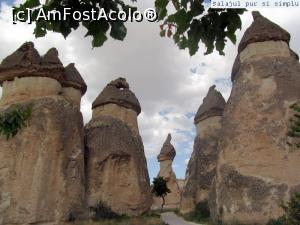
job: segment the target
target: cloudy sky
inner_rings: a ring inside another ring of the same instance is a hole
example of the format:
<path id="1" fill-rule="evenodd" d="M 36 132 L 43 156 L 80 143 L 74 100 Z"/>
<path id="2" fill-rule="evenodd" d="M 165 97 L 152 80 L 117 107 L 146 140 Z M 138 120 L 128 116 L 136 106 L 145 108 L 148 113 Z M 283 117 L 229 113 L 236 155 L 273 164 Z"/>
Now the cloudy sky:
<path id="1" fill-rule="evenodd" d="M 0 61 L 19 47 L 24 41 L 33 41 L 42 56 L 49 48 L 54 47 L 58 49 L 61 61 L 66 65 L 73 61 L 88 85 L 88 90 L 82 100 L 82 112 L 86 123 L 91 119 L 91 104 L 107 83 L 118 77 L 125 77 L 128 81 L 132 90 L 138 98 L 142 107 L 142 112 L 138 118 L 140 131 L 144 144 L 151 179 L 158 173 L 159 167 L 156 157 L 168 133 L 172 133 L 172 142 L 176 148 L 177 154 L 173 164 L 177 177 L 184 178 L 187 161 L 191 155 L 195 133 L 193 118 L 207 91 L 211 85 L 216 84 L 218 91 L 219 89 L 227 100 L 231 92 L 230 72 L 238 47 L 229 43 L 226 48 L 226 56 L 220 56 L 216 53 L 207 56 L 203 56 L 204 46 L 195 56 L 190 57 L 187 51 L 179 50 L 171 39 L 159 37 L 159 24 L 147 22 L 128 24 L 128 34 L 124 42 L 109 39 L 102 48 L 92 49 L 91 44 L 91 39 L 83 38 L 85 31 L 81 28 L 71 34 L 66 41 L 60 34 L 50 33 L 44 38 L 36 39 L 32 35 L 33 27 L 25 24 L 12 25 L 11 4 L 16 3 L 12 0 L 0 0 Z M 260 10 L 262 14 L 277 23 L 292 34 L 291 47 L 300 54 L 300 32 L 299 28 L 300 14 L 300 8 L 296 9 L 269 9 Z M 243 22 L 243 30 L 238 33 L 238 41 L 252 21 L 251 15 L 248 11 L 242 18 Z M 137 5 L 141 10 L 153 6 L 153 0 L 139 0 Z"/>

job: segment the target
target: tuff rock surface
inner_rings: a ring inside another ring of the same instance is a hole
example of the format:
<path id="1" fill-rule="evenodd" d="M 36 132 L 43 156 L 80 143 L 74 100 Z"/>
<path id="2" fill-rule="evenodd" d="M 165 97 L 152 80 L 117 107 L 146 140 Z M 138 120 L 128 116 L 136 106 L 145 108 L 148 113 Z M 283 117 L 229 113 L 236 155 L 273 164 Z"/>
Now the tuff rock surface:
<path id="1" fill-rule="evenodd" d="M 129 85 L 126 80 L 127 79 L 121 78 L 117 78 L 119 79 L 114 80 L 107 85 L 104 89 L 98 96 L 93 103 L 92 106 L 93 109 L 100 106 L 106 105 L 110 103 L 115 104 L 134 111 L 138 114 L 140 114 L 141 110 L 140 104 L 134 93 L 129 89 Z"/>
<path id="2" fill-rule="evenodd" d="M 83 212 L 85 191 L 84 188 L 84 159 L 83 122 L 81 113 L 73 108 L 70 103 L 60 97 L 51 97 L 37 100 L 23 102 L 22 105 L 33 104 L 33 114 L 28 127 L 19 132 L 14 138 L 7 140 L 1 135 L 0 140 L 0 224 L 34 224 L 67 221 L 73 216 L 80 216 Z"/>
<path id="3" fill-rule="evenodd" d="M 137 124 L 137 112 L 134 110 L 133 101 L 135 106 L 140 106 L 133 93 L 129 90 L 129 86 L 125 79 L 121 78 L 111 82 L 105 88 L 93 104 L 93 115 L 92 120 L 85 126 L 86 158 L 87 194 L 87 202 L 89 207 L 95 207 L 100 201 L 119 214 L 138 215 L 148 211 L 152 203 L 150 184 L 143 144 L 142 140 L 139 134 Z"/>
<path id="4" fill-rule="evenodd" d="M 218 141 L 221 134 L 221 118 L 226 103 L 221 93 L 215 90 L 215 85 L 209 88 L 209 90 L 207 94 L 199 108 L 195 118 L 195 124 L 197 131 L 197 135 L 195 138 L 193 152 L 189 161 L 187 168 L 185 182 L 182 193 L 180 207 L 180 212 L 184 214 L 193 211 L 197 203 L 208 203 L 208 198 L 212 183 L 216 173 L 216 166 L 218 154 Z M 204 118 L 201 120 L 198 118 Z"/>
<path id="5" fill-rule="evenodd" d="M 85 212 L 84 144 L 83 123 L 82 115 L 78 108 L 74 107 L 73 102 L 69 101 L 62 94 L 62 87 L 61 83 L 64 79 L 64 69 L 58 57 L 57 49 L 50 49 L 44 57 L 40 57 L 33 43 L 24 43 L 16 52 L 4 59 L 0 66 L 0 81 L 3 88 L 3 93 L 0 102 L 0 111 L 4 111 L 16 104 L 33 106 L 33 112 L 27 127 L 19 131 L 17 135 L 10 139 L 0 136 L 0 225 L 33 224 L 55 224 L 60 225 L 64 222 L 84 216 Z"/>
<path id="6" fill-rule="evenodd" d="M 233 74 L 233 88 L 225 109 L 223 117 L 219 148 L 220 153 L 218 160 L 216 177 L 210 197 L 210 206 L 212 215 L 215 221 L 221 221 L 225 223 L 236 221 L 243 223 L 251 223 L 264 224 L 271 218 L 278 218 L 283 212 L 280 206 L 281 202 L 288 200 L 291 193 L 300 190 L 300 166 L 299 162 L 300 153 L 295 146 L 286 144 L 291 141 L 287 134 L 291 125 L 290 119 L 294 113 L 290 108 L 291 105 L 300 101 L 300 67 L 299 62 L 288 46 L 289 35 L 278 26 L 270 22 L 262 16 L 255 13 L 252 25 L 246 32 L 241 44 L 237 62 L 239 66 L 234 65 Z M 248 38 L 247 35 L 252 36 L 250 30 L 259 30 L 261 34 L 254 36 L 260 38 Z M 267 34 L 264 30 L 272 32 Z M 250 39 L 254 41 L 243 41 Z"/>
<path id="7" fill-rule="evenodd" d="M 169 194 L 165 197 L 165 204 L 164 208 L 167 209 L 177 209 L 179 208 L 181 192 L 174 172 L 172 167 L 172 163 L 176 154 L 175 148 L 174 147 L 171 143 L 171 134 L 168 134 L 168 135 L 161 149 L 160 153 L 157 158 L 160 164 L 160 170 L 158 176 L 161 177 L 165 177 L 163 178 L 167 180 L 167 187 L 170 189 L 171 193 L 167 193 Z M 160 209 L 162 204 L 162 200 L 163 199 L 154 197 L 154 202 L 152 206 L 152 209 Z"/>
<path id="8" fill-rule="evenodd" d="M 222 116 L 223 111 L 226 103 L 221 93 L 216 90 L 215 89 L 216 86 L 214 85 L 210 87 L 208 92 L 206 96 L 203 100 L 203 102 L 198 109 L 194 119 L 194 123 L 197 124 L 201 121 L 206 119 L 207 118 L 215 116 Z"/>

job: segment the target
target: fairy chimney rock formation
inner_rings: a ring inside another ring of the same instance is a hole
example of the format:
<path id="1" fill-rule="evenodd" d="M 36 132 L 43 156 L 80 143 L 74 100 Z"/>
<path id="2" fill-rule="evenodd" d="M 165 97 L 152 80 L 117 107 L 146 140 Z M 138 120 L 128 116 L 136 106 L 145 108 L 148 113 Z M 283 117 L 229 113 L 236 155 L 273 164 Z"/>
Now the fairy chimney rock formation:
<path id="1" fill-rule="evenodd" d="M 50 49 L 45 56 L 41 57 L 31 42 L 27 42 L 11 55 L 5 58 L 0 65 L 0 83 L 3 88 L 3 94 L 0 103 L 0 112 L 8 110 L 15 104 L 32 107 L 32 115 L 28 125 L 9 140 L 0 135 L 0 224 L 19 224 L 60 223 L 80 215 L 84 210 L 84 157 L 83 122 L 81 112 L 69 101 L 62 94 L 62 84 L 65 78 L 65 70 L 58 57 L 57 49 Z"/>
<path id="2" fill-rule="evenodd" d="M 226 103 L 222 95 L 219 91 L 215 90 L 216 85 L 214 85 L 210 87 L 208 92 L 206 96 L 203 100 L 203 102 L 200 106 L 195 116 L 194 121 L 196 128 L 197 135 L 205 137 L 205 134 L 210 135 L 209 131 L 211 131 L 207 128 L 214 126 L 214 123 L 218 128 L 220 125 L 220 120 L 222 116 Z"/>
<path id="3" fill-rule="evenodd" d="M 157 158 L 159 162 L 165 161 L 169 160 L 168 161 L 174 162 L 173 161 L 176 155 L 176 152 L 174 147 L 171 143 L 171 138 L 172 140 L 171 134 L 168 134 L 168 135 L 161 149 L 160 153 L 157 157 Z"/>
<path id="4" fill-rule="evenodd" d="M 176 176 L 172 168 L 172 163 L 176 155 L 176 152 L 174 147 L 171 143 L 171 134 L 168 134 L 168 135 L 161 149 L 160 153 L 157 157 L 158 161 L 160 164 L 160 170 L 158 176 L 163 177 L 167 180 L 167 185 L 171 192 L 165 197 L 165 204 L 164 208 L 167 209 L 177 209 L 179 208 L 180 200 L 180 189 L 177 182 Z M 162 202 L 163 201 L 159 198 L 154 198 L 154 202 L 152 208 L 155 209 L 160 209 Z"/>
<path id="5" fill-rule="evenodd" d="M 91 121 L 85 127 L 86 156 L 87 160 L 86 166 L 87 186 L 87 201 L 89 207 L 96 207 L 99 202 L 101 202 L 118 214 L 138 215 L 148 211 L 152 203 L 152 199 L 149 178 L 144 150 L 143 143 L 138 131 L 137 116 L 141 111 L 140 104 L 124 78 L 118 78 L 107 85 L 92 104 L 93 112 Z"/>
<path id="6" fill-rule="evenodd" d="M 65 67 L 64 75 L 64 79 L 62 83 L 63 89 L 62 95 L 69 101 L 79 108 L 80 108 L 81 98 L 85 93 L 87 89 L 87 87 L 83 79 L 80 74 L 76 68 L 74 63 L 72 63 Z"/>
<path id="7" fill-rule="evenodd" d="M 93 118 L 104 116 L 110 116 L 118 119 L 122 121 L 128 125 L 135 132 L 139 132 L 138 128 L 137 117 L 141 113 L 141 108 L 138 100 L 133 92 L 129 89 L 129 85 L 124 78 L 119 78 L 110 82 L 99 95 L 95 100 L 92 105 L 93 113 Z"/>
<path id="8" fill-rule="evenodd" d="M 293 192 L 300 191 L 300 174 L 296 171 L 300 170 L 300 155 L 294 143 L 294 139 L 287 135 L 292 125 L 291 119 L 294 114 L 291 105 L 300 103 L 300 66 L 296 55 L 289 47 L 290 34 L 283 29 L 258 13 L 253 13 L 254 20 L 252 24 L 246 31 L 239 45 L 238 54 L 232 72 L 233 88 L 225 109 L 222 121 L 222 135 L 220 135 L 219 154 L 216 178 L 210 198 L 210 207 L 214 220 L 228 223 L 232 222 L 265 224 L 269 219 L 279 217 L 283 212 L 280 206 L 282 201 L 286 201 Z"/>
<path id="9" fill-rule="evenodd" d="M 194 121 L 197 133 L 194 142 L 193 152 L 188 164 L 185 182 L 182 193 L 180 208 L 180 212 L 184 214 L 193 211 L 197 203 L 203 203 L 208 204 L 208 199 L 210 190 L 216 171 L 216 165 L 218 153 L 218 140 L 220 135 L 221 125 L 221 120 L 224 109 L 226 103 L 221 93 L 215 89 L 215 84 L 209 90 L 198 110 L 195 116 Z"/>

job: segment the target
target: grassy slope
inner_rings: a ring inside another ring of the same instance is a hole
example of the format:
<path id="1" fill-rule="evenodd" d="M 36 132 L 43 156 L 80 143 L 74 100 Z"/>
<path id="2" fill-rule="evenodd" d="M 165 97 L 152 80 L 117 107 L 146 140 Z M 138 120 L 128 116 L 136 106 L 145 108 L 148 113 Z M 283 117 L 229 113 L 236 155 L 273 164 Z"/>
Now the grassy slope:
<path id="1" fill-rule="evenodd" d="M 129 217 L 123 217 L 119 219 L 109 219 L 98 221 L 94 221 L 78 222 L 74 224 L 76 225 L 166 225 L 166 224 L 162 222 L 159 215 L 146 215 L 148 216 Z"/>

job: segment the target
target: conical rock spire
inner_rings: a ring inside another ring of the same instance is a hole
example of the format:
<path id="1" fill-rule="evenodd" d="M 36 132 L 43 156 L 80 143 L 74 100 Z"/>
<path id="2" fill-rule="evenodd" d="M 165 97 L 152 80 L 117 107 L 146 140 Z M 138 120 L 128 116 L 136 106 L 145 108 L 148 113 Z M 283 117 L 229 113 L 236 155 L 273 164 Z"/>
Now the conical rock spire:
<path id="1" fill-rule="evenodd" d="M 125 78 L 118 78 L 118 79 L 111 81 L 103 90 L 95 100 L 92 105 L 93 109 L 97 107 L 111 103 L 133 110 L 138 114 L 142 111 L 141 110 L 140 104 L 134 93 L 129 89 L 129 84 L 127 83 Z"/>
<path id="2" fill-rule="evenodd" d="M 5 81 L 11 81 L 18 77 L 18 78 L 25 77 L 47 77 L 55 79 L 61 82 L 63 78 L 64 69 L 62 64 L 58 57 L 58 53 L 56 49 L 52 48 L 46 53 L 44 57 L 41 57 L 37 50 L 35 48 L 33 42 L 25 42 L 22 46 L 18 48 L 15 52 L 5 58 L 0 65 L 0 85 Z"/>
<path id="3" fill-rule="evenodd" d="M 208 92 L 206 96 L 203 100 L 203 102 L 200 106 L 195 116 L 194 121 L 196 125 L 199 121 L 200 121 L 205 119 L 209 117 L 216 116 L 221 116 L 222 114 L 226 103 L 225 100 L 222 95 L 219 91 L 215 90 L 216 85 L 214 85 L 210 87 Z"/>
<path id="4" fill-rule="evenodd" d="M 74 63 L 72 63 L 65 67 L 64 80 L 62 84 L 65 87 L 72 87 L 81 91 L 82 95 L 84 95 L 87 89 L 87 86 L 82 77 L 76 68 Z"/>
<path id="5" fill-rule="evenodd" d="M 162 161 L 166 160 L 170 160 L 174 161 L 173 160 L 176 155 L 176 152 L 174 147 L 171 143 L 171 138 L 172 140 L 171 134 L 169 133 L 161 149 L 160 153 L 157 158 L 159 162 Z"/>
<path id="6" fill-rule="evenodd" d="M 289 43 L 290 39 L 290 34 L 285 30 L 278 25 L 272 22 L 263 16 L 257 11 L 253 11 L 252 13 L 254 21 L 252 23 L 250 27 L 246 30 L 244 35 L 239 45 L 238 50 L 239 53 L 245 49 L 249 44 L 257 42 L 272 41 L 283 41 Z"/>

